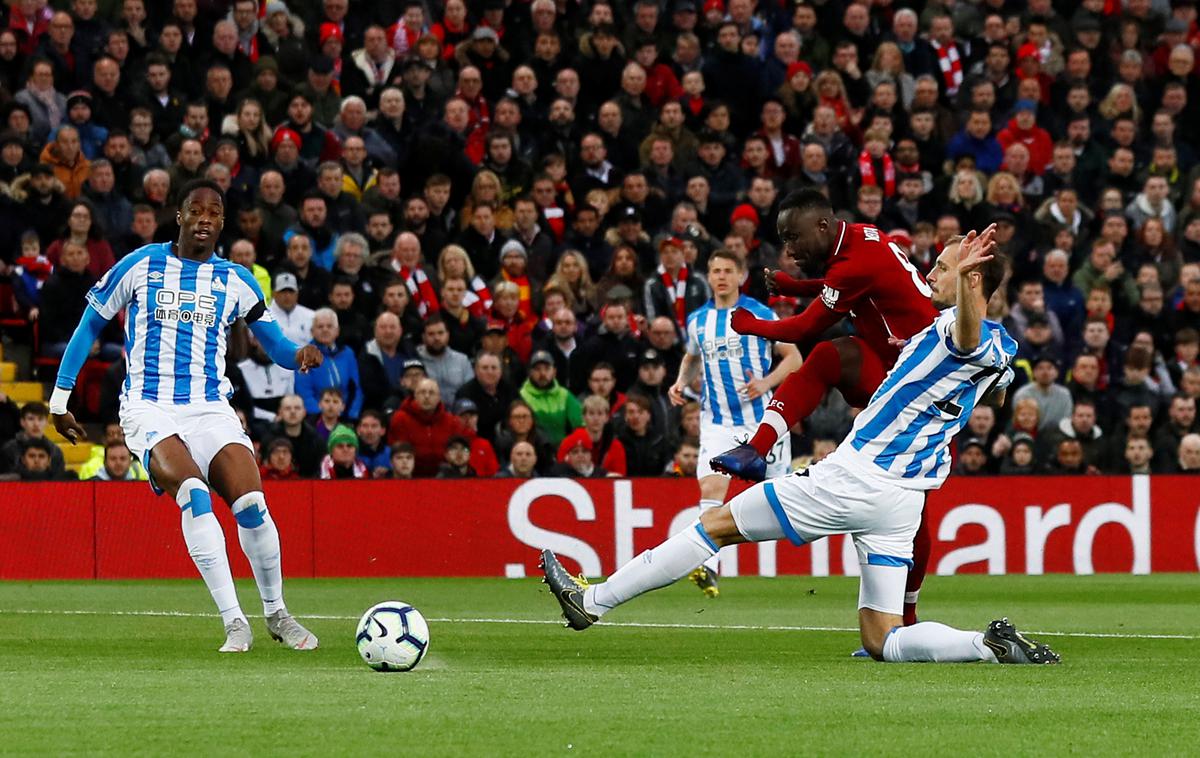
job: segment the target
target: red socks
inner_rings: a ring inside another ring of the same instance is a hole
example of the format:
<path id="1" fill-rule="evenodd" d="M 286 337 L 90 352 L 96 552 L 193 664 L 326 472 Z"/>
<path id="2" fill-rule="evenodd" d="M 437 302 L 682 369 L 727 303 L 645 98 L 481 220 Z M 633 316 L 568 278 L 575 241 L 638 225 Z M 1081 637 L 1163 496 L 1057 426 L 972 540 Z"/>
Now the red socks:
<path id="1" fill-rule="evenodd" d="M 755 435 L 749 442 L 761 456 L 765 456 L 776 443 L 780 436 L 796 423 L 810 415 L 820 403 L 829 389 L 837 386 L 841 378 L 841 358 L 836 347 L 827 340 L 816 345 L 807 357 L 799 370 L 788 376 L 776 390 Z"/>

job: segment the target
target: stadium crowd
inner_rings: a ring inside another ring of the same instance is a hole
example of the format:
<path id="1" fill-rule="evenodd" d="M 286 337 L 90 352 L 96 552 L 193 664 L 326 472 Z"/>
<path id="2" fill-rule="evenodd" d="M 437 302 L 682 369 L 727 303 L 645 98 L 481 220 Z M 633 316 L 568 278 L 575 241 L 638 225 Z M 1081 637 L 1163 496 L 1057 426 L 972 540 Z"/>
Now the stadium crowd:
<path id="1" fill-rule="evenodd" d="M 177 191 L 191 178 L 209 177 L 225 188 L 227 213 L 218 253 L 252 270 L 288 338 L 320 347 L 325 365 L 304 375 L 273 366 L 256 346 L 230 368 L 235 404 L 260 452 L 265 479 L 695 475 L 700 405 L 672 408 L 666 393 L 682 360 L 687 313 L 707 301 L 706 260 L 722 247 L 746 261 L 745 291 L 786 317 L 807 303 L 768 295 L 761 269 L 782 267 L 773 208 L 790 189 L 823 187 L 847 220 L 878 225 L 923 276 L 948 237 L 993 223 L 1014 274 L 989 307 L 1020 342 L 1016 385 L 1004 409 L 977 408 L 958 444 L 957 473 L 1138 473 L 1200 470 L 1200 161 L 1196 0 L 931 0 L 906 8 L 887 0 L 621 0 L 315 0 L 311 3 L 245 0 L 10 0 L 0 9 L 0 276 L 9 280 L 2 309 L 36 323 L 35 331 L 14 330 L 44 362 L 61 355 L 85 306 L 85 291 L 121 257 L 151 241 L 175 240 Z M 32 479 L 66 476 L 61 451 L 45 437 L 46 408 L 4 401 L 0 409 L 0 477 Z M 103 370 L 97 407 L 105 444 L 80 475 L 116 479 L 146 476 L 124 447 L 116 416 L 123 369 L 121 324 L 113 324 L 92 350 Z M 818 460 L 849 430 L 853 411 L 833 392 L 797 432 L 795 449 Z"/>

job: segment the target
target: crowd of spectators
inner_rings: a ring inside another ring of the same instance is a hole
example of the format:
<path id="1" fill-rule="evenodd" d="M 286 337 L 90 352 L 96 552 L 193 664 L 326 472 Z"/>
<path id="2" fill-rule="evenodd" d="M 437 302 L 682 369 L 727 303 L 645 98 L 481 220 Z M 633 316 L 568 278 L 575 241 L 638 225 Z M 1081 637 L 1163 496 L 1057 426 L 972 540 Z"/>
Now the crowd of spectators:
<path id="1" fill-rule="evenodd" d="M 532 0 L 166 0 L 9 0 L 0 6 L 0 269 L 7 309 L 37 323 L 35 351 L 44 360 L 60 356 L 85 306 L 84 293 L 118 259 L 148 242 L 175 239 L 177 192 L 189 178 L 209 177 L 226 189 L 226 222 L 217 253 L 251 269 L 288 337 L 320 347 L 325 365 L 300 376 L 270 364 L 259 348 L 229 367 L 239 408 L 269 478 L 693 475 L 700 406 L 671 407 L 665 394 L 681 361 L 686 314 L 709 299 L 705 264 L 715 248 L 729 249 L 746 263 L 745 295 L 769 301 L 761 269 L 781 267 L 774 208 L 789 190 L 819 186 L 847 220 L 878 225 L 922 276 L 948 237 L 992 222 L 1014 272 L 989 309 L 1018 338 L 1017 382 L 1004 409 L 978 408 L 958 442 L 959 474 L 1167 472 L 1200 470 L 1196 400 L 1200 395 L 1200 85 L 1195 0 L 930 0 L 904 8 L 889 0 Z M 44 438 L 45 408 L 5 401 L 0 414 L 1 476 L 60 476 L 62 453 Z M 109 363 L 98 402 L 106 442 L 94 471 L 104 479 L 145 476 L 138 462 L 122 458 L 115 399 L 124 371 L 118 322 L 93 347 L 95 360 Z M 853 413 L 834 392 L 797 431 L 796 450 L 820 459 L 849 428 Z M 780 317 L 807 303 L 770 297 Z"/>

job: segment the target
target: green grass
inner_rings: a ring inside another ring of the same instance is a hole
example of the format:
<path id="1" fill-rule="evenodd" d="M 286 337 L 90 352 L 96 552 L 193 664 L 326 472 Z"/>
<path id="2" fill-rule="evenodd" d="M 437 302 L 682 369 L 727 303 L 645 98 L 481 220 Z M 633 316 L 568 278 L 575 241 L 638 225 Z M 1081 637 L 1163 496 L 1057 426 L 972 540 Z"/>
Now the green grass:
<path id="1" fill-rule="evenodd" d="M 99 754 L 622 755 L 904 754 L 1023 755 L 1195 754 L 1200 743 L 1200 580 L 1194 574 L 1147 577 L 937 577 L 927 583 L 922 613 L 963 628 L 980 628 L 996 615 L 1008 615 L 1023 629 L 1062 633 L 1109 633 L 1120 637 L 1046 636 L 1065 659 L 1061 667 L 883 664 L 849 658 L 858 636 L 851 631 L 812 631 L 798 627 L 846 628 L 855 622 L 856 580 L 841 578 L 736 579 L 723 581 L 724 598 L 708 603 L 688 584 L 643 597 L 608 617 L 615 624 L 683 624 L 686 628 L 604 625 L 579 635 L 550 623 L 494 623 L 477 619 L 553 621 L 558 608 L 533 580 L 315 580 L 288 584 L 289 605 L 321 637 L 322 648 L 312 654 L 281 650 L 254 619 L 257 646 L 247 655 L 217 655 L 222 631 L 200 582 L 0 583 L 0 753 Z M 411 601 L 431 619 L 432 651 L 417 670 L 406 674 L 376 674 L 360 663 L 353 644 L 354 621 L 364 608 L 385 598 Z M 247 611 L 258 605 L 251 584 L 239 586 Z"/>

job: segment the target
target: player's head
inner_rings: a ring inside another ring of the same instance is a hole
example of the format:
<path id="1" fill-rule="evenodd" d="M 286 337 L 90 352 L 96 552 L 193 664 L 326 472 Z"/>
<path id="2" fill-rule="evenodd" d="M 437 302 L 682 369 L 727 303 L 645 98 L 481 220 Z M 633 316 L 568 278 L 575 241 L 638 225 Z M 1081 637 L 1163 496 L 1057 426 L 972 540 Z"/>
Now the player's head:
<path id="1" fill-rule="evenodd" d="M 829 198 L 818 190 L 804 189 L 789 194 L 780 204 L 777 220 L 777 227 L 784 254 L 790 256 L 801 266 L 811 263 L 825 261 L 834 246 L 837 225 Z"/>
<path id="2" fill-rule="evenodd" d="M 722 248 L 711 253 L 709 258 L 707 279 L 715 297 L 721 298 L 737 294 L 745 268 L 743 260 L 733 253 Z"/>
<path id="3" fill-rule="evenodd" d="M 208 179 L 197 179 L 186 183 L 181 192 L 181 200 L 177 216 L 180 229 L 179 243 L 194 253 L 211 254 L 224 225 L 224 196 L 220 187 L 216 182 Z"/>
<path id="4" fill-rule="evenodd" d="M 960 235 L 954 235 L 948 239 L 927 277 L 932 293 L 932 302 L 938 309 L 944 309 L 955 305 L 957 300 L 958 263 L 961 244 L 966 237 Z M 1000 285 L 1007 273 L 1008 259 L 995 251 L 991 260 L 986 262 L 977 273 L 983 296 L 987 300 Z"/>

